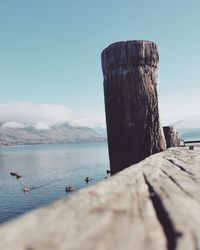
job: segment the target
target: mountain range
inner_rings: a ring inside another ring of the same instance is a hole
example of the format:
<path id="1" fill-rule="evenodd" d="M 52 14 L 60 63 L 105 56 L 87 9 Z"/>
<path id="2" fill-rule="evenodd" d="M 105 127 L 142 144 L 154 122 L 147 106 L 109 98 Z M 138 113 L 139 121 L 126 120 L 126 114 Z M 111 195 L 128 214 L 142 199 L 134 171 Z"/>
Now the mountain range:
<path id="1" fill-rule="evenodd" d="M 58 143 L 81 142 L 102 141 L 106 141 L 105 137 L 91 128 L 87 127 L 73 126 L 67 123 L 60 124 L 56 124 L 50 127 L 46 126 L 34 126 L 23 124 L 19 124 L 12 122 L 5 123 L 0 123 L 0 146 L 24 145 L 43 144 Z"/>
<path id="2" fill-rule="evenodd" d="M 41 144 L 60 143 L 79 142 L 83 142 L 106 141 L 106 128 L 100 127 L 91 128 L 89 127 L 78 126 L 72 125 L 68 123 L 60 123 L 50 126 L 46 124 L 42 123 L 38 123 L 34 125 L 29 125 L 21 123 L 11 122 L 0 123 L 0 146 L 25 145 Z M 177 121 L 168 125 L 175 126 L 183 139 L 188 140 L 195 140 L 200 139 L 200 116 L 195 116 Z"/>

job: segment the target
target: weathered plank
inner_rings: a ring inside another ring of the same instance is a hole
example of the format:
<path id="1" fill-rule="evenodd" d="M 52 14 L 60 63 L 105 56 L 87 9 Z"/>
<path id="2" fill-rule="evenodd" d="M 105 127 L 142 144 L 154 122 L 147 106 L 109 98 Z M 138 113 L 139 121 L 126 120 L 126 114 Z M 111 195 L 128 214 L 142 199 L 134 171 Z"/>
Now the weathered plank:
<path id="1" fill-rule="evenodd" d="M 69 249 L 71 250 L 88 249 L 110 250 L 119 249 L 127 250 L 131 249 L 140 250 L 146 249 L 155 250 L 171 250 L 175 249 L 182 250 L 195 250 L 200 249 L 200 219 L 199 215 L 200 209 L 200 150 L 196 148 L 192 151 L 185 148 L 172 148 L 166 151 L 147 158 L 143 161 L 130 167 L 109 179 L 87 189 L 81 191 L 75 194 L 69 199 L 63 199 L 45 208 L 40 209 L 19 218 L 0 227 L 0 249 L 4 250 L 13 249 L 18 250 Z"/>
<path id="2" fill-rule="evenodd" d="M 191 158 L 191 154 L 185 151 L 184 156 L 188 161 L 188 163 L 184 162 L 180 163 L 181 160 L 177 163 L 174 156 L 170 154 L 166 157 L 167 153 L 158 161 L 152 158 L 150 163 L 144 172 L 148 182 L 152 186 L 154 193 L 159 199 L 165 211 L 165 215 L 169 220 L 171 224 L 170 230 L 168 223 L 163 223 L 164 228 L 167 230 L 169 235 L 170 249 L 178 249 L 182 250 L 191 249 L 199 249 L 200 243 L 199 233 L 200 227 L 200 217 L 198 216 L 200 209 L 200 200 L 199 176 L 199 172 L 195 170 L 197 169 L 200 158 L 195 160 Z M 158 163 L 160 168 L 155 169 Z M 175 151 L 179 154 L 179 150 Z M 179 156 L 181 159 L 181 151 Z"/>

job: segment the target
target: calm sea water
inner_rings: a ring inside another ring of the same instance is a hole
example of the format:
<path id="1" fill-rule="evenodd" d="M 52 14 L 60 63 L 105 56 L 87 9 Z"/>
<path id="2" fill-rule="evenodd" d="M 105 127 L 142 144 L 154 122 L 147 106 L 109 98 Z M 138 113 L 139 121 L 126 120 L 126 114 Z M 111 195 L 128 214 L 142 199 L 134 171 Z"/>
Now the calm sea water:
<path id="1" fill-rule="evenodd" d="M 106 142 L 98 142 L 96 143 L 81 143 L 49 145 L 26 146 L 14 147 L 8 147 L 0 148 L 0 223 L 10 220 L 32 209 L 46 205 L 62 197 L 72 195 L 72 193 L 65 193 L 65 186 L 73 186 L 78 190 L 87 186 L 92 185 L 99 181 L 103 180 L 106 175 L 106 169 L 109 169 L 108 151 Z M 11 171 L 18 172 L 24 176 L 18 180 L 10 175 Z M 24 193 L 23 189 L 26 184 L 31 188 L 30 192 Z M 86 175 L 95 178 L 87 184 L 85 180 Z"/>

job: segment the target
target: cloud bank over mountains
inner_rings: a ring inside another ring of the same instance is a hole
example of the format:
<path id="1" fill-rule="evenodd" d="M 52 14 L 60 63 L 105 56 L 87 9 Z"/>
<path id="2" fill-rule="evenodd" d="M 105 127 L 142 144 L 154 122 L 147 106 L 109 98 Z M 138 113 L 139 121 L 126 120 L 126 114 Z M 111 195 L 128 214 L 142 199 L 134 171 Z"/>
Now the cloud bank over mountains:
<path id="1" fill-rule="evenodd" d="M 99 116 L 87 116 L 81 117 L 76 114 L 70 109 L 63 105 L 42 104 L 24 103 L 5 103 L 0 105 L 0 146 L 27 145 L 43 144 L 80 142 L 105 141 L 106 139 L 105 133 L 103 134 L 93 128 L 98 125 L 103 125 L 103 122 Z"/>
<path id="2" fill-rule="evenodd" d="M 181 135 L 183 139 L 192 140 L 200 140 L 200 115 L 195 115 L 197 116 L 192 116 L 178 121 L 172 124 L 171 125 L 175 126 Z"/>
<path id="3" fill-rule="evenodd" d="M 180 129 L 184 128 L 191 129 L 195 129 L 200 128 L 200 115 L 196 115 L 196 116 L 187 117 L 187 118 L 177 121 L 176 122 L 171 125 L 173 125 L 178 128 Z"/>
<path id="4" fill-rule="evenodd" d="M 37 104 L 26 102 L 19 102 L 15 103 L 0 103 L 0 122 L 4 127 L 17 128 L 23 128 L 27 126 L 31 126 L 39 130 L 44 130 L 50 129 L 50 127 L 56 124 L 64 123 L 68 123 L 74 126 L 87 126 L 92 128 L 97 127 L 105 127 L 105 119 L 103 115 L 87 116 L 81 116 L 75 113 L 74 111 L 63 105 L 41 104 Z"/>
<path id="5" fill-rule="evenodd" d="M 20 143 L 24 144 L 31 143 L 44 143 L 63 142 L 85 140 L 99 140 L 98 135 L 101 136 L 106 137 L 105 118 L 104 114 L 100 115 L 97 114 L 93 115 L 81 115 L 69 108 L 63 105 L 43 104 L 36 104 L 28 102 L 19 102 L 15 103 L 0 103 L 0 122 L 1 136 L 4 140 L 3 144 L 13 145 Z M 175 105 L 173 109 L 171 106 L 172 114 L 179 114 L 173 118 L 183 117 L 183 119 L 173 119 L 170 123 L 168 118 L 166 125 L 172 125 L 176 127 L 184 139 L 194 139 L 200 138 L 200 115 L 192 115 L 188 117 L 184 117 L 184 115 L 177 112 Z M 196 112 L 196 105 L 190 113 Z M 93 130 L 87 130 L 87 127 L 92 128 Z M 161 113 L 166 114 L 167 112 Z M 171 113 L 171 118 L 173 117 Z"/>
<path id="6" fill-rule="evenodd" d="M 39 122 L 43 122 L 48 124 L 51 125 L 56 123 L 57 122 L 65 122 L 70 120 L 73 119 L 73 112 L 69 109 L 66 107 L 62 105 L 41 104 L 37 104 L 22 102 L 18 102 L 20 103 L 4 103 L 0 104 L 0 121 L 3 122 L 13 121 L 19 123 L 23 123 L 34 124 Z"/>
<path id="7" fill-rule="evenodd" d="M 0 120 L 1 126 L 9 128 L 24 128 L 30 126 L 35 129 L 40 130 L 46 130 L 50 129 L 53 125 L 67 123 L 73 126 L 88 127 L 97 129 L 97 127 L 99 132 L 103 127 L 104 131 L 106 126 L 105 118 L 104 114 L 87 115 L 83 114 L 81 115 L 77 113 L 71 109 L 63 105 L 43 104 L 36 104 L 28 102 L 19 102 L 15 103 L 0 103 Z M 166 121 L 162 125 L 175 125 L 178 129 L 187 128 L 193 129 L 200 128 L 200 115 L 191 115 L 186 117 L 181 113 L 177 111 L 175 105 L 173 109 L 171 106 L 172 114 L 179 114 L 172 119 L 167 119 L 166 114 L 170 113 L 165 110 L 161 111 L 161 119 L 163 114 Z M 191 110 L 191 114 L 196 111 L 197 105 Z M 182 119 L 178 119 L 179 117 L 183 117 Z"/>

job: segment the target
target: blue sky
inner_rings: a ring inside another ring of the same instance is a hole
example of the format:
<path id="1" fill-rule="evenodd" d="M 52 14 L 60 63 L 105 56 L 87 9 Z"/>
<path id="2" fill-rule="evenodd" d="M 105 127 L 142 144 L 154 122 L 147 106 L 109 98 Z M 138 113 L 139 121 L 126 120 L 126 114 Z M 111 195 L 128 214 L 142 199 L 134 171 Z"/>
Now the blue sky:
<path id="1" fill-rule="evenodd" d="M 200 22 L 200 1 L 172 0 L 167 1 L 155 0 L 150 1 L 112 0 L 108 1 L 86 0 L 1 0 L 0 5 L 0 87 L 0 102 L 5 109 L 5 103 L 11 109 L 12 105 L 16 106 L 19 101 L 28 107 L 32 106 L 41 108 L 41 104 L 48 104 L 58 108 L 64 106 L 77 116 L 87 119 L 101 120 L 104 113 L 103 86 L 103 80 L 101 68 L 101 51 L 111 43 L 124 40 L 152 40 L 160 46 L 160 72 L 159 83 L 160 113 L 165 124 L 198 113 L 200 102 L 198 95 L 200 91 L 200 67 L 199 63 L 200 53 L 200 34 L 198 26 Z M 0 120 L 7 119 L 0 115 Z"/>

